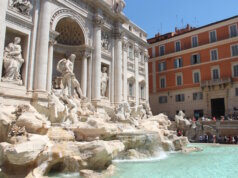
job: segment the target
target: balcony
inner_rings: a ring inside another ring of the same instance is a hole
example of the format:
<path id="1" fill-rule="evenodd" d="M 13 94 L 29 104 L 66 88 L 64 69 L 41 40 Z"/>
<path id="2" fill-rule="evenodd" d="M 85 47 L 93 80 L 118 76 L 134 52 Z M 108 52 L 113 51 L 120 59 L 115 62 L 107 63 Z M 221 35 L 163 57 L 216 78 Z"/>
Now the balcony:
<path id="1" fill-rule="evenodd" d="M 227 85 L 228 85 L 232 83 L 232 81 L 230 77 L 226 77 L 228 78 L 222 78 L 210 80 L 204 81 L 202 81 L 200 85 L 202 87 L 200 88 L 210 87 L 224 85 L 222 86 Z"/>

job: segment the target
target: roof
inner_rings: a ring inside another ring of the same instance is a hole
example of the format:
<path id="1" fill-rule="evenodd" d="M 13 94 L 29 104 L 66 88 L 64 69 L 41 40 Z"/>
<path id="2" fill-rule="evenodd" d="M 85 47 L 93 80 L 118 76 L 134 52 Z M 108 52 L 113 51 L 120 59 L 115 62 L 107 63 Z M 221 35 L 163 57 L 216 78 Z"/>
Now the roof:
<path id="1" fill-rule="evenodd" d="M 182 33 L 175 34 L 177 33 L 176 32 L 172 33 L 174 32 L 167 33 L 163 35 L 156 36 L 147 40 L 148 43 L 151 44 L 161 41 L 175 37 L 185 34 L 198 30 L 204 28 L 220 23 L 231 20 L 238 17 L 238 15 L 225 19 L 221 20 L 222 21 L 217 21 L 203 26 L 196 28 L 192 28 L 189 30 L 185 31 Z"/>

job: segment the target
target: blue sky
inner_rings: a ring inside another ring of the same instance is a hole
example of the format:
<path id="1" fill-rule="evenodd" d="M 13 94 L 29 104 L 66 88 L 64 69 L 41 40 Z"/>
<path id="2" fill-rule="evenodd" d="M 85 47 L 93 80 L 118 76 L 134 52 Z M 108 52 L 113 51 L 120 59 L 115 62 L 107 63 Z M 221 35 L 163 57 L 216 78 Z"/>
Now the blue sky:
<path id="1" fill-rule="evenodd" d="M 174 31 L 174 27 L 183 27 L 188 23 L 192 26 L 198 27 L 214 22 L 228 18 L 233 16 L 238 15 L 238 0 L 125 0 L 126 6 L 124 12 L 133 22 L 139 26 L 148 33 L 148 37 L 154 37 L 155 34 L 159 32 L 162 34 Z"/>

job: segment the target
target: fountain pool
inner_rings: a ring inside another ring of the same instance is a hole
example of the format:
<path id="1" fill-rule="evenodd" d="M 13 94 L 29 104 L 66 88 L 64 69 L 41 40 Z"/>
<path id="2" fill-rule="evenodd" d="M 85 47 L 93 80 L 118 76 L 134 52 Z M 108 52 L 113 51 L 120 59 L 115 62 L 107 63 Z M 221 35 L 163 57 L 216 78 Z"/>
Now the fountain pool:
<path id="1" fill-rule="evenodd" d="M 117 166 L 117 170 L 115 174 L 112 178 L 238 178 L 238 146 L 228 145 L 199 144 L 194 144 L 191 146 L 197 146 L 204 149 L 200 152 L 186 153 L 168 153 L 157 159 L 156 158 L 152 159 L 135 161 L 123 160 L 116 160 L 113 164 Z M 51 176 L 57 178 L 70 177 L 70 175 L 58 175 L 56 176 Z M 75 177 L 79 177 L 79 175 L 75 175 Z"/>

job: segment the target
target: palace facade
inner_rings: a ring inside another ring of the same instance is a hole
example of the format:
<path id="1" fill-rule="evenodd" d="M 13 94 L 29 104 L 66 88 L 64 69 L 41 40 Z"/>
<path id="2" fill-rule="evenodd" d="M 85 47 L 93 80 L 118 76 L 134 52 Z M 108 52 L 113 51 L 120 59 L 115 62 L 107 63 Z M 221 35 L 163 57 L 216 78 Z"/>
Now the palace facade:
<path id="1" fill-rule="evenodd" d="M 153 38 L 149 39 L 148 42 L 150 44 L 149 51 L 150 56 L 149 63 L 150 102 L 153 113 L 157 114 L 162 112 L 168 114 L 172 119 L 179 110 L 183 110 L 188 117 L 209 117 L 218 116 L 216 117 L 231 115 L 238 111 L 238 32 L 237 28 L 238 22 L 238 15 L 224 20 L 203 26 L 198 28 L 194 28 L 189 25 L 183 29 L 176 28 L 174 32 L 162 35 L 158 34 Z"/>
<path id="2" fill-rule="evenodd" d="M 128 102 L 132 105 L 137 106 L 148 101 L 148 67 L 147 60 L 148 56 L 147 49 L 147 34 L 140 28 L 133 23 L 124 15 L 123 10 L 126 3 L 122 0 L 36 0 L 32 1 L 28 0 L 24 1 L 0 0 L 0 24 L 0 94 L 1 102 L 16 103 L 16 98 L 20 101 L 31 101 L 35 99 L 46 102 L 48 93 L 55 89 L 62 87 L 61 74 L 57 68 L 57 63 L 64 58 L 68 59 L 71 54 L 75 54 L 76 58 L 73 64 L 75 76 L 79 83 L 83 94 L 85 96 L 95 103 L 103 101 L 113 104 L 124 102 Z"/>

